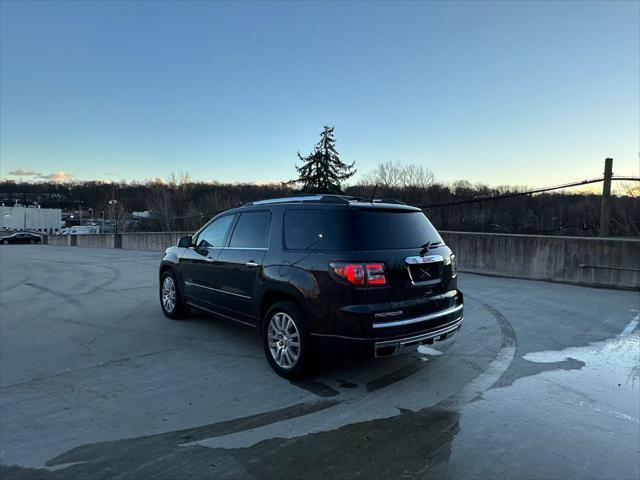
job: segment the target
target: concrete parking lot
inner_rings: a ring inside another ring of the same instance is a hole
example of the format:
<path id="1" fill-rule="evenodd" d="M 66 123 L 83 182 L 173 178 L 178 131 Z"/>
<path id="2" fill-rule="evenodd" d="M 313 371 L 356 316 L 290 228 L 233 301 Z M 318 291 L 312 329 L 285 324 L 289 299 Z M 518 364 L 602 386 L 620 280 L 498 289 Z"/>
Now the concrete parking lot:
<path id="1" fill-rule="evenodd" d="M 465 324 L 454 344 L 383 360 L 328 359 L 308 382 L 291 383 L 273 374 L 264 358 L 257 335 L 249 328 L 198 313 L 183 321 L 171 321 L 162 316 L 157 297 L 157 269 L 161 253 L 27 245 L 0 247 L 0 475 L 3 479 L 280 478 L 604 478 L 637 479 L 640 475 L 640 296 L 637 292 L 596 289 L 541 282 L 460 274 L 460 284 L 465 294 Z"/>

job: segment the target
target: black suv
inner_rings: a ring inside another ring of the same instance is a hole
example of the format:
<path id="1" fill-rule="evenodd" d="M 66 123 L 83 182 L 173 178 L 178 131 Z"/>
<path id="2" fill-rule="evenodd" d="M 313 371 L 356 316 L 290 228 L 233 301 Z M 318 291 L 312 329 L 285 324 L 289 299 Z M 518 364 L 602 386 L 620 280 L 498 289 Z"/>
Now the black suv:
<path id="1" fill-rule="evenodd" d="M 177 246 L 168 248 L 160 266 L 160 299 L 164 315 L 174 319 L 184 317 L 191 306 L 256 328 L 262 336 L 265 354 L 272 368 L 284 378 L 300 378 L 307 372 L 315 355 L 322 351 L 359 350 L 376 357 L 390 356 L 406 348 L 449 338 L 460 328 L 463 318 L 463 295 L 457 288 L 455 257 L 421 210 L 393 200 L 372 200 L 333 195 L 315 195 L 253 202 L 219 214 L 192 236 L 181 238 Z"/>

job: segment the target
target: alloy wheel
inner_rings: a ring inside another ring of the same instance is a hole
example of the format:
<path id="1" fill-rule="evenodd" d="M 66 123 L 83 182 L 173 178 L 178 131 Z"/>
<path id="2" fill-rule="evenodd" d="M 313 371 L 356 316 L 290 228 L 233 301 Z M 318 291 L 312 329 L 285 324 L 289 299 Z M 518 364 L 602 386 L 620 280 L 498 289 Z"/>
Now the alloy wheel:
<path id="1" fill-rule="evenodd" d="M 165 309 L 168 313 L 172 313 L 175 308 L 176 304 L 176 290 L 174 281 L 171 275 L 166 275 L 163 281 L 162 288 L 162 302 Z"/>
<path id="2" fill-rule="evenodd" d="M 268 328 L 268 346 L 273 359 L 280 368 L 287 369 L 292 369 L 297 363 L 300 356 L 300 335 L 297 327 L 291 316 L 283 312 L 277 312 L 271 317 Z"/>

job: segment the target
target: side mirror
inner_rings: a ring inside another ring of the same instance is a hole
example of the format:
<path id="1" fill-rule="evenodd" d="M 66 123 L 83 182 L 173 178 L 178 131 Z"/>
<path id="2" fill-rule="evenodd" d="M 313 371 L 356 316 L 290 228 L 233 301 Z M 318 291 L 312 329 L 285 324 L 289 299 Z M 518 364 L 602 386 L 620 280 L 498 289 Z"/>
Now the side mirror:
<path id="1" fill-rule="evenodd" d="M 178 243 L 177 247 L 188 248 L 192 245 L 192 236 L 184 236 L 186 237 L 181 237 L 178 242 Z"/>

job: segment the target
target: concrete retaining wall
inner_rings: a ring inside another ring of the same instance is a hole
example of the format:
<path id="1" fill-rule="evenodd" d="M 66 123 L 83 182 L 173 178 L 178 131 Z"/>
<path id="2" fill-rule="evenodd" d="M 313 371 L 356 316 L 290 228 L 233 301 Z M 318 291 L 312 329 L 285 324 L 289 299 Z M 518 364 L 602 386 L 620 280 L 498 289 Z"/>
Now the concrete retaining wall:
<path id="1" fill-rule="evenodd" d="M 119 248 L 137 250 L 155 250 L 162 251 L 171 246 L 177 245 L 178 239 L 191 233 L 189 232 L 145 232 L 146 233 L 104 234 L 61 235 L 48 235 L 44 236 L 45 242 L 50 245 L 63 246 L 73 246 L 95 248 Z"/>
<path id="2" fill-rule="evenodd" d="M 441 232 L 443 238 L 456 254 L 460 271 L 522 278 L 546 280 L 587 285 L 640 289 L 640 240 L 584 237 L 571 237 L 495 234 L 460 232 Z"/>
<path id="3" fill-rule="evenodd" d="M 155 232 L 151 233 L 130 233 L 120 235 L 121 239 L 121 248 L 125 249 L 142 250 L 157 250 L 162 251 L 171 246 L 176 246 L 179 238 L 191 234 L 186 232 Z"/>
<path id="4" fill-rule="evenodd" d="M 71 246 L 71 240 L 70 235 L 44 235 L 43 238 L 44 243 L 51 245 L 60 246 L 67 246 L 65 247 Z"/>
<path id="5" fill-rule="evenodd" d="M 605 239 L 589 237 L 568 237 L 457 232 L 441 232 L 444 239 L 456 254 L 460 271 L 520 278 L 544 280 L 595 286 L 640 289 L 640 239 Z M 151 232 L 145 233 L 71 235 L 49 235 L 45 240 L 51 245 L 160 251 L 177 244 L 179 238 L 190 233 L 184 232 Z"/>
<path id="6" fill-rule="evenodd" d="M 71 242 L 75 240 L 76 246 L 80 247 L 97 248 L 115 248 L 116 244 L 115 235 L 113 234 L 84 234 L 80 235 L 66 235 L 71 238 Z"/>

